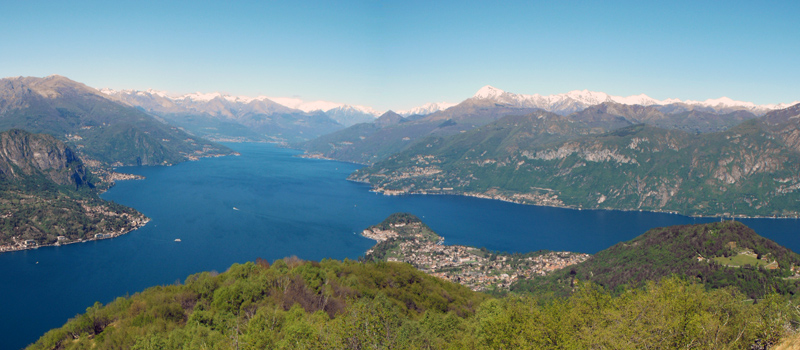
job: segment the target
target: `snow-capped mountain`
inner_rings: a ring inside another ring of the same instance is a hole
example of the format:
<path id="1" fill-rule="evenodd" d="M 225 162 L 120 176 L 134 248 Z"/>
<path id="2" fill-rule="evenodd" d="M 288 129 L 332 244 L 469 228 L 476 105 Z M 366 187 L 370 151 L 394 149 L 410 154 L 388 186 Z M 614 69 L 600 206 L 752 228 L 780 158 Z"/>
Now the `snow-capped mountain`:
<path id="1" fill-rule="evenodd" d="M 412 115 L 426 115 L 446 109 L 456 105 L 456 103 L 440 102 L 434 103 L 427 103 L 421 106 L 416 107 L 406 110 L 398 111 L 397 114 L 406 117 Z"/>
<path id="2" fill-rule="evenodd" d="M 149 112 L 158 114 L 163 113 L 196 113 L 235 119 L 246 114 L 303 113 L 305 112 L 274 102 L 265 96 L 254 97 L 240 96 L 233 96 L 218 92 L 204 93 L 198 92 L 181 95 L 174 95 L 161 91 L 150 89 L 144 91 L 132 90 L 125 90 L 117 91 L 105 88 L 100 90 L 102 93 L 131 105 L 142 108 Z"/>
<path id="3" fill-rule="evenodd" d="M 278 103 L 291 108 L 302 110 L 306 112 L 317 111 L 317 110 L 327 112 L 330 110 L 338 108 L 371 115 L 375 117 L 380 116 L 381 112 L 377 111 L 370 107 L 357 105 L 346 105 L 348 104 L 320 100 L 314 101 L 305 101 L 301 99 L 292 97 L 268 97 L 272 100 Z"/>
<path id="4" fill-rule="evenodd" d="M 725 97 L 700 101 L 672 99 L 658 100 L 643 94 L 624 97 L 610 95 L 605 93 L 586 90 L 576 90 L 562 94 L 548 95 L 544 96 L 539 94 L 529 95 L 511 93 L 488 85 L 483 87 L 473 95 L 472 99 L 479 100 L 488 100 L 521 108 L 540 108 L 552 112 L 565 115 L 582 110 L 590 106 L 601 104 L 607 102 L 613 102 L 628 105 L 637 105 L 663 107 L 670 111 L 699 109 L 705 111 L 720 113 L 725 113 L 738 110 L 745 110 L 760 115 L 773 110 L 785 108 L 798 103 L 757 105 L 751 102 L 737 101 Z"/>
<path id="5" fill-rule="evenodd" d="M 309 101 L 294 97 L 236 96 L 220 92 L 198 92 L 180 95 L 152 89 L 142 91 L 101 89 L 103 93 L 111 98 L 151 113 L 182 127 L 198 135 L 208 135 L 213 138 L 224 139 L 228 136 L 243 137 L 255 140 L 265 135 L 273 139 L 307 139 L 359 123 L 372 122 L 383 113 L 370 107 L 321 100 Z M 736 101 L 726 97 L 701 101 L 670 99 L 658 100 L 643 94 L 624 97 L 586 90 L 576 90 L 561 94 L 547 95 L 530 95 L 510 93 L 488 85 L 478 90 L 473 96 L 458 104 L 443 102 L 431 103 L 398 112 L 401 116 L 422 115 L 436 120 L 456 119 L 478 125 L 509 113 L 526 113 L 536 108 L 563 115 L 567 115 L 608 102 L 630 105 L 650 106 L 666 114 L 679 113 L 689 111 L 722 114 L 740 111 L 761 115 L 773 110 L 787 107 L 793 104 L 758 105 L 751 102 Z M 486 120 L 477 117 L 473 106 L 482 106 L 481 113 L 493 116 Z M 465 119 L 460 116 L 465 113 L 470 116 Z M 262 136 L 253 136 L 254 132 Z"/>
<path id="6" fill-rule="evenodd" d="M 305 111 L 280 104 L 265 96 L 252 97 L 231 95 L 218 92 L 206 93 L 199 92 L 181 95 L 172 95 L 163 91 L 151 90 L 142 91 L 102 89 L 101 92 L 113 99 L 141 109 L 195 134 L 217 140 L 251 140 L 302 141 L 343 128 L 345 124 L 319 110 Z M 340 120 L 346 120 L 339 115 Z"/>
<path id="7" fill-rule="evenodd" d="M 337 107 L 329 109 L 323 113 L 334 120 L 345 126 L 350 126 L 356 124 L 370 122 L 374 121 L 379 115 L 377 111 L 369 107 L 345 105 L 342 105 Z"/>
<path id="8" fill-rule="evenodd" d="M 359 123 L 372 121 L 382 113 L 370 107 L 326 101 L 305 101 L 301 99 L 292 97 L 246 96 L 234 96 L 218 92 L 205 93 L 199 92 L 180 95 L 171 94 L 163 91 L 149 89 L 144 91 L 130 90 L 115 91 L 104 87 L 101 92 L 122 101 L 155 113 L 178 113 L 185 112 L 208 113 L 213 115 L 234 118 L 239 114 L 246 113 L 261 113 L 268 114 L 277 112 L 284 113 L 323 113 L 344 126 L 348 126 Z"/>

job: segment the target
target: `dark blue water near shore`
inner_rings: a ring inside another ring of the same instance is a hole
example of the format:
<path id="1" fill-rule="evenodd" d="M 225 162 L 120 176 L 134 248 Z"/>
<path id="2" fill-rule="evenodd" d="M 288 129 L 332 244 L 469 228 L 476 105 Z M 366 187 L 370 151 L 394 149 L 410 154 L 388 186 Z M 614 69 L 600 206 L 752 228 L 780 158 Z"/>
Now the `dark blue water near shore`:
<path id="1" fill-rule="evenodd" d="M 121 171 L 147 176 L 145 181 L 121 181 L 102 197 L 137 209 L 152 219 L 148 225 L 120 238 L 26 251 L 0 254 L 0 340 L 1 348 L 19 348 L 34 341 L 47 330 L 58 326 L 97 301 L 107 303 L 116 297 L 134 293 L 150 286 L 183 281 L 187 275 L 204 270 L 223 271 L 233 263 L 251 261 L 259 257 L 271 260 L 293 255 L 309 260 L 356 258 L 375 243 L 355 234 L 395 212 L 404 211 L 413 213 L 446 238 L 445 244 L 463 244 L 504 251 L 524 252 L 542 249 L 575 251 L 593 253 L 624 240 L 628 240 L 653 227 L 715 221 L 667 214 L 613 211 L 586 211 L 530 206 L 459 196 L 410 196 L 392 197 L 370 193 L 366 185 L 343 180 L 359 166 L 344 163 L 296 158 L 297 152 L 263 144 L 230 144 L 243 155 L 190 162 L 170 167 L 125 168 Z M 800 251 L 800 220 L 743 220 L 758 232 L 796 251 Z"/>

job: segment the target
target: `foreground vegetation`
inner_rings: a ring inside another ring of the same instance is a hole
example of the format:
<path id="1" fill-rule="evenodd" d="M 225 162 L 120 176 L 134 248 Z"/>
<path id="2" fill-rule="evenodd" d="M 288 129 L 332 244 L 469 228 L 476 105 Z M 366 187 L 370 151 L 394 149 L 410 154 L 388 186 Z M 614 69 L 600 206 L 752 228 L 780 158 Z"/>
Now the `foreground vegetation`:
<path id="1" fill-rule="evenodd" d="M 184 284 L 154 287 L 131 297 L 119 298 L 103 307 L 98 303 L 60 328 L 47 333 L 28 349 L 303 349 L 318 348 L 341 349 L 500 349 L 664 348 L 735 349 L 773 345 L 794 332 L 793 322 L 797 316 L 794 306 L 782 296 L 770 295 L 754 304 L 745 302 L 746 297 L 734 289 L 726 288 L 708 291 L 701 285 L 673 277 L 613 295 L 594 284 L 577 282 L 569 298 L 539 299 L 529 295 L 515 295 L 496 300 L 453 283 L 426 275 L 406 264 L 324 260 L 318 263 L 286 258 L 270 265 L 264 261 L 233 265 L 227 272 L 217 275 L 206 272 L 189 276 Z"/>

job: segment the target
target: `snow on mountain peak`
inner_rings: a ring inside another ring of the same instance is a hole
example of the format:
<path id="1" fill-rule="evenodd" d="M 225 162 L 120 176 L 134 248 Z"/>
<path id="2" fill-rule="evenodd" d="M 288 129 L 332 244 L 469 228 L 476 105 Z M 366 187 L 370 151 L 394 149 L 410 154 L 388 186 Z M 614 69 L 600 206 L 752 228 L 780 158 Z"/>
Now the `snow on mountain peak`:
<path id="1" fill-rule="evenodd" d="M 313 101 L 307 102 L 299 98 L 289 97 L 269 97 L 269 99 L 280 104 L 290 108 L 297 109 L 301 110 L 305 112 L 309 112 L 318 110 L 327 111 L 339 107 L 343 106 L 344 104 L 332 102 L 324 101 Z"/>
<path id="2" fill-rule="evenodd" d="M 219 97 L 223 97 L 223 95 L 219 92 L 204 93 L 198 92 L 194 92 L 196 93 L 191 93 L 175 98 L 179 100 L 183 100 L 190 99 L 188 100 L 207 102 Z"/>
<path id="3" fill-rule="evenodd" d="M 580 102 L 591 105 L 598 104 L 610 101 L 611 99 L 609 95 L 605 93 L 601 92 L 597 92 L 586 90 L 575 90 L 564 94 L 565 96 L 573 99 Z"/>
<path id="4" fill-rule="evenodd" d="M 700 104 L 708 106 L 721 106 L 730 107 L 737 106 L 753 107 L 757 106 L 752 102 L 736 101 L 730 98 L 724 96 L 717 99 L 708 99 Z"/>
<path id="5" fill-rule="evenodd" d="M 496 98 L 504 94 L 505 91 L 496 88 L 489 85 L 486 85 L 476 92 L 473 97 L 479 99 L 489 99 Z"/>
<path id="6" fill-rule="evenodd" d="M 431 114 L 438 111 L 445 110 L 451 107 L 456 105 L 455 103 L 443 102 L 434 102 L 430 103 L 427 103 L 421 106 L 415 107 L 407 110 L 403 110 L 396 112 L 399 114 L 406 117 L 412 115 L 426 115 Z"/>
<path id="7" fill-rule="evenodd" d="M 677 103 L 711 108 L 715 110 L 732 109 L 740 109 L 752 111 L 757 114 L 776 109 L 785 108 L 789 104 L 776 104 L 758 105 L 751 102 L 739 101 L 724 97 L 702 101 L 672 99 L 657 100 L 644 94 L 634 95 L 625 97 L 610 95 L 606 93 L 587 90 L 574 90 L 567 93 L 543 96 L 537 94 L 533 95 L 526 95 L 507 92 L 488 85 L 480 89 L 473 97 L 477 99 L 489 99 L 497 102 L 525 108 L 539 108 L 561 114 L 568 114 L 590 106 L 609 102 L 613 102 L 627 105 L 656 106 L 662 106 Z"/>
<path id="8" fill-rule="evenodd" d="M 100 91 L 100 92 L 106 95 L 112 96 L 118 93 L 118 92 L 112 89 L 108 88 L 102 88 L 98 90 Z"/>
<path id="9" fill-rule="evenodd" d="M 543 96 L 538 94 L 526 95 L 508 92 L 486 84 L 471 97 L 478 100 L 491 100 L 498 103 L 521 108 L 538 108 L 564 115 L 606 102 L 613 102 L 627 105 L 660 106 L 679 104 L 709 108 L 717 111 L 730 110 L 747 110 L 757 114 L 762 114 L 772 110 L 786 108 L 798 102 L 760 105 L 750 102 L 740 101 L 725 97 L 700 101 L 674 99 L 657 100 L 644 94 L 634 95 L 625 97 L 610 95 L 606 93 L 587 90 L 574 90 L 566 93 Z M 286 107 L 307 112 L 321 111 L 326 113 L 363 114 L 377 117 L 383 113 L 367 106 L 355 105 L 319 100 L 307 101 L 294 97 L 276 97 L 260 96 L 256 97 L 234 96 L 219 92 L 204 93 L 198 92 L 181 95 L 153 89 L 141 90 L 116 90 L 108 88 L 103 88 L 98 91 L 105 95 L 118 97 L 124 99 L 128 96 L 146 97 L 150 95 L 168 99 L 179 103 L 208 102 L 218 98 L 231 103 L 249 104 L 258 101 L 271 101 Z M 416 114 L 426 115 L 452 107 L 454 103 L 439 102 L 431 103 L 397 112 L 404 116 Z"/>

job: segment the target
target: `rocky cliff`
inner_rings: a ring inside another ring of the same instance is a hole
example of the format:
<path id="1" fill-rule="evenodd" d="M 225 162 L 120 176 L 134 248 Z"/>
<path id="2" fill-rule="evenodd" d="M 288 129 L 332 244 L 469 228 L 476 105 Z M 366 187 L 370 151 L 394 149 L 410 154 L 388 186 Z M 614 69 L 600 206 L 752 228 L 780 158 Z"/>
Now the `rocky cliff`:
<path id="1" fill-rule="evenodd" d="M 23 130 L 13 129 L 8 131 L 0 133 L 0 179 L 11 181 L 19 180 L 31 176 L 41 175 L 59 185 L 72 185 L 77 187 L 86 185 L 90 185 L 87 180 L 87 175 L 82 162 L 71 148 L 62 142 L 49 135 L 39 134 L 33 134 Z"/>

